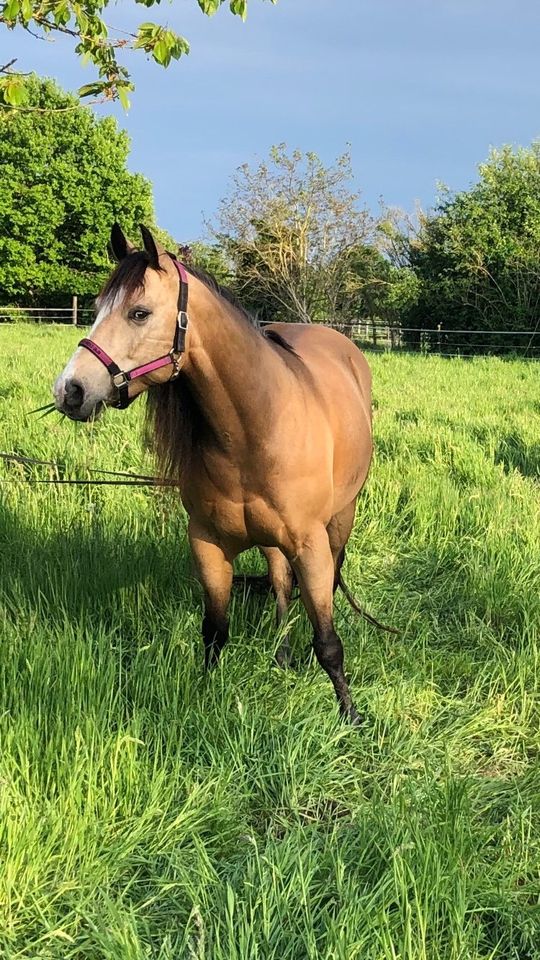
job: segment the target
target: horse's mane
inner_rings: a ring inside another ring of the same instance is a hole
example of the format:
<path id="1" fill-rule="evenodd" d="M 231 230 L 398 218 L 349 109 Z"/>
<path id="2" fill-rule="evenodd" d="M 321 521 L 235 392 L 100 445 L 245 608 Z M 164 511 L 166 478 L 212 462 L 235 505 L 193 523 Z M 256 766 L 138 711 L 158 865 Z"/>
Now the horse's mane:
<path id="1" fill-rule="evenodd" d="M 234 291 L 229 287 L 221 283 L 212 275 L 201 269 L 190 264 L 186 264 L 186 269 L 189 273 L 206 285 L 209 289 L 232 306 L 238 314 L 257 330 L 261 330 L 260 324 L 254 315 L 249 312 L 243 305 Z"/>

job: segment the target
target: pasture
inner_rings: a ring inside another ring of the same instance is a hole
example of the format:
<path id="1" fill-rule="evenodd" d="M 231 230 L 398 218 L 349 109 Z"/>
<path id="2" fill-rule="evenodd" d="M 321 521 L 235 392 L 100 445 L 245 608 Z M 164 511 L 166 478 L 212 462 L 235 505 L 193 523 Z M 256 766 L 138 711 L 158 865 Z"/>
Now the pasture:
<path id="1" fill-rule="evenodd" d="M 457 360 L 380 353 L 370 357 L 374 378 L 376 453 L 344 567 L 345 579 L 368 610 L 401 631 L 396 639 L 357 619 L 338 594 L 336 618 L 356 703 L 367 719 L 359 732 L 341 723 L 327 676 L 306 657 L 311 632 L 295 601 L 289 619 L 299 668 L 283 672 L 272 664 L 277 642 L 272 601 L 235 591 L 229 644 L 215 673 L 203 676 L 199 592 L 186 550 L 184 517 L 173 494 L 141 488 L 0 485 L 0 956 L 6 960 L 484 960 L 537 960 L 540 956 L 540 366 L 531 363 L 493 359 Z M 143 404 L 110 413 L 92 425 L 25 417 L 25 412 L 49 400 L 50 386 L 81 334 L 77 330 L 20 325 L 0 327 L 0 447 L 66 463 L 69 476 L 85 476 L 86 467 L 150 471 L 139 437 Z M 46 474 L 1 466 L 2 479 Z M 260 561 L 248 555 L 242 567 L 253 571 Z"/>

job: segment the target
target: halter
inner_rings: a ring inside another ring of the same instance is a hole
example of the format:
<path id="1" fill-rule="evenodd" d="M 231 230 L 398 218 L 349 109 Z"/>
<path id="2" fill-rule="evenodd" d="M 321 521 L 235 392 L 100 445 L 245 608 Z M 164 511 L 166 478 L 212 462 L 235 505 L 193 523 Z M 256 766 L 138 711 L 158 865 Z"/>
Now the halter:
<path id="1" fill-rule="evenodd" d="M 127 371 L 122 371 L 115 362 L 97 343 L 87 338 L 83 338 L 78 345 L 88 350 L 105 366 L 119 395 L 119 399 L 113 406 L 119 409 L 127 408 L 133 398 L 128 397 L 128 387 L 130 382 L 170 364 L 174 367 L 169 381 L 175 380 L 180 372 L 179 359 L 185 351 L 185 342 L 188 325 L 187 305 L 188 299 L 188 284 L 186 268 L 172 256 L 171 258 L 179 274 L 178 307 L 176 329 L 172 348 L 167 354 Z"/>

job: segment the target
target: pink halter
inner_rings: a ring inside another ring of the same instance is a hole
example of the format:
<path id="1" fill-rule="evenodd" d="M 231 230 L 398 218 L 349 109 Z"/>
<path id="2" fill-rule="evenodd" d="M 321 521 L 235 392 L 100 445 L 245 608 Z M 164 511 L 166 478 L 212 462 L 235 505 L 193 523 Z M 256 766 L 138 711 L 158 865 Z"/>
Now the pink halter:
<path id="1" fill-rule="evenodd" d="M 188 298 L 188 285 L 187 272 L 182 263 L 171 257 L 178 271 L 180 284 L 179 288 L 177 321 L 173 346 L 167 354 L 127 371 L 122 371 L 115 362 L 95 341 L 85 338 L 80 341 L 79 345 L 91 352 L 107 369 L 119 394 L 118 402 L 113 405 L 120 409 L 125 409 L 131 402 L 128 393 L 129 382 L 153 372 L 167 365 L 171 364 L 174 368 L 170 380 L 176 379 L 180 371 L 179 361 L 182 354 L 185 350 L 185 341 L 188 324 L 187 306 Z"/>

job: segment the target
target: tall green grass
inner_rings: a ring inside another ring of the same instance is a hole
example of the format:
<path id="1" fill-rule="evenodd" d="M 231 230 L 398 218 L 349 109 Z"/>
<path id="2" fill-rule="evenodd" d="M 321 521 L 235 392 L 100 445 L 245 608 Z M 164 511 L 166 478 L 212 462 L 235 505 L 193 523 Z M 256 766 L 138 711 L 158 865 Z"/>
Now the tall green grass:
<path id="1" fill-rule="evenodd" d="M 356 701 L 367 720 L 359 732 L 341 724 L 327 677 L 305 657 L 299 671 L 282 672 L 271 665 L 277 638 L 271 602 L 237 592 L 233 600 L 231 641 L 216 672 L 206 678 L 201 670 L 200 597 L 186 548 L 184 515 L 173 496 L 145 489 L 0 484 L 0 956 L 9 960 L 395 960 L 533 960 L 540 957 L 540 657 L 540 368 L 532 363 L 378 355 L 369 359 L 374 373 L 376 454 L 348 552 L 346 577 L 366 607 L 401 630 L 398 638 L 372 630 L 338 600 L 337 618 Z M 0 328 L 0 447 L 62 462 L 77 477 L 89 467 L 150 470 L 140 443 L 140 407 L 110 413 L 92 426 L 24 416 L 26 411 L 47 401 L 51 383 L 78 339 L 73 330 L 25 326 Z M 297 603 L 289 612 L 293 640 L 301 661 L 310 635 Z M 24 468 L 0 468 L 3 480 L 38 474 Z M 254 568 L 258 558 L 247 556 L 243 568 Z"/>

